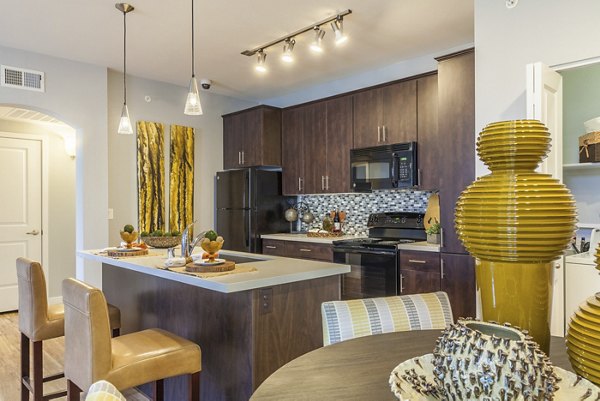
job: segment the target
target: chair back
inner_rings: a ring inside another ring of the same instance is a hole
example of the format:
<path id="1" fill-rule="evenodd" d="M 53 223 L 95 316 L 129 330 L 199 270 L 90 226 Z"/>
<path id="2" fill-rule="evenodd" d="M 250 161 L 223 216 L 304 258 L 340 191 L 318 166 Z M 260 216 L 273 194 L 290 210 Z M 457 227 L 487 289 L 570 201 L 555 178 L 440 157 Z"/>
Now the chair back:
<path id="1" fill-rule="evenodd" d="M 44 325 L 48 319 L 48 306 L 45 275 L 40 263 L 20 256 L 16 261 L 17 276 L 18 280 L 19 306 L 19 330 L 33 341 L 37 340 L 36 335 L 36 331 Z"/>
<path id="2" fill-rule="evenodd" d="M 321 307 L 323 328 L 323 340 L 325 346 L 353 338 L 376 334 L 400 331 L 435 329 L 442 329 L 453 323 L 453 317 L 449 300 L 445 292 L 436 292 L 411 295 L 394 296 L 388 297 L 324 302 Z"/>
<path id="3" fill-rule="evenodd" d="M 80 388 L 87 389 L 92 383 L 106 377 L 112 365 L 111 333 L 107 305 L 104 295 L 100 290 L 76 279 L 69 278 L 63 281 L 62 288 L 65 311 L 65 347 L 64 368 L 65 376 Z"/>

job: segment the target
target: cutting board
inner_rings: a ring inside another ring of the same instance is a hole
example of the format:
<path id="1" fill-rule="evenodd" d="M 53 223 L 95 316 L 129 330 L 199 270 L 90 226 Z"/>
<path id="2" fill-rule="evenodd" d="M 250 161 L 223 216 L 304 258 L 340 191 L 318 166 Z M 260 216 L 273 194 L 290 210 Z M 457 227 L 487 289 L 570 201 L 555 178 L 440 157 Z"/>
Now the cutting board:
<path id="1" fill-rule="evenodd" d="M 230 271 L 235 269 L 235 262 L 226 260 L 224 263 L 216 265 L 197 265 L 192 262 L 186 265 L 185 270 L 189 272 L 205 273 L 212 272 L 223 272 Z"/>
<path id="2" fill-rule="evenodd" d="M 439 194 L 432 194 L 429 198 L 427 207 L 424 218 L 424 226 L 426 230 L 433 224 L 440 221 L 440 213 Z"/>

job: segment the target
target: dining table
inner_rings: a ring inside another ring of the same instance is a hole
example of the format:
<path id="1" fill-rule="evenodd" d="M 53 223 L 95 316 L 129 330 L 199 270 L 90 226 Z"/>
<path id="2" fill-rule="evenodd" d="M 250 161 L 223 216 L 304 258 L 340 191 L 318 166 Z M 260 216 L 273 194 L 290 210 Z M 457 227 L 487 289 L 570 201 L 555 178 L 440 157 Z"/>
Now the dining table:
<path id="1" fill-rule="evenodd" d="M 256 389 L 250 400 L 255 401 L 315 400 L 324 401 L 356 400 L 369 401 L 398 400 L 390 390 L 389 377 L 393 369 L 403 361 L 432 352 L 437 338 L 442 334 L 442 330 L 420 330 L 371 335 L 340 342 L 311 351 L 287 363 L 272 374 Z M 554 365 L 567 370 L 572 371 L 566 352 L 564 337 L 551 337 L 550 359 Z"/>

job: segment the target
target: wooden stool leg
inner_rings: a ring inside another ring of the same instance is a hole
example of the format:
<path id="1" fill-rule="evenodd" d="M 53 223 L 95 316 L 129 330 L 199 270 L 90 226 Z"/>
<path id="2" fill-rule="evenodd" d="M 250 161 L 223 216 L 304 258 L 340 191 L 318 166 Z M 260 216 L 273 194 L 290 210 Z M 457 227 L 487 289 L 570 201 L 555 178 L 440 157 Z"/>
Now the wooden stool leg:
<path id="1" fill-rule="evenodd" d="M 25 383 L 30 380 L 30 340 L 25 334 L 21 333 L 21 401 L 29 401 L 29 388 Z"/>
<path id="2" fill-rule="evenodd" d="M 197 372 L 190 375 L 189 386 L 188 392 L 190 401 L 199 401 L 200 399 L 200 372 Z"/>
<path id="3" fill-rule="evenodd" d="M 70 380 L 67 379 L 67 401 L 80 401 L 80 395 L 82 390 L 74 383 Z"/>
<path id="4" fill-rule="evenodd" d="M 161 379 L 160 380 L 156 380 L 154 383 L 154 389 L 153 396 L 154 394 L 153 400 L 156 401 L 163 401 L 164 399 L 164 381 L 165 380 Z"/>
<path id="5" fill-rule="evenodd" d="M 43 395 L 43 358 L 42 341 L 34 341 L 33 344 L 33 397 L 34 401 L 42 401 Z"/>

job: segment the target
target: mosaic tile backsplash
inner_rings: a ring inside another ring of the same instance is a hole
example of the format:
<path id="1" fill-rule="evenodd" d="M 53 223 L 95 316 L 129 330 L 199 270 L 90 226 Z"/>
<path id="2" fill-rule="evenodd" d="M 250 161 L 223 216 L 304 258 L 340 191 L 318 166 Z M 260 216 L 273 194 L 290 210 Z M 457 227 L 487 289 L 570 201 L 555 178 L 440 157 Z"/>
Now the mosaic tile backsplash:
<path id="1" fill-rule="evenodd" d="M 320 226 L 326 213 L 337 209 L 347 214 L 343 229 L 345 234 L 356 235 L 367 235 L 367 220 L 370 213 L 399 211 L 408 212 L 418 212 L 425 213 L 431 191 L 400 190 L 382 190 L 369 193 L 354 193 L 323 195 L 307 195 L 299 197 L 298 200 L 304 203 L 315 216 L 315 221 L 308 225 L 301 222 L 303 231 Z"/>

